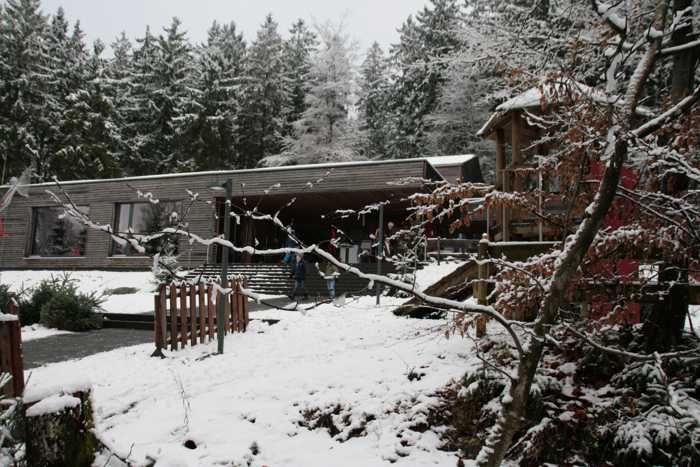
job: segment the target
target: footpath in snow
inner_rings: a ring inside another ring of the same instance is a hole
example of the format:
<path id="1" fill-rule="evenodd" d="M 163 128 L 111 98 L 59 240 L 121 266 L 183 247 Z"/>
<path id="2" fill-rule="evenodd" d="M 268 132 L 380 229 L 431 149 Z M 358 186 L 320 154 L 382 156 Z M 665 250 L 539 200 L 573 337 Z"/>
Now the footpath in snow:
<path id="1" fill-rule="evenodd" d="M 144 465 L 149 457 L 157 459 L 157 467 L 226 465 L 327 467 L 396 465 L 419 466 L 454 466 L 457 460 L 453 453 L 439 451 L 438 433 L 420 428 L 429 407 L 438 401 L 434 392 L 479 363 L 471 357 L 471 340 L 459 337 L 445 338 L 444 322 L 398 318 L 389 311 L 402 300 L 384 298 L 378 309 L 372 296 L 349 301 L 340 309 L 328 303 L 306 313 L 292 312 L 276 326 L 254 321 L 247 333 L 227 336 L 225 356 L 215 355 L 215 343 L 169 353 L 166 359 L 148 357 L 153 349 L 150 343 L 121 349 L 34 369 L 25 397 L 29 402 L 88 384 L 92 386 L 97 435 L 121 457 L 129 456 L 131 465 Z M 335 428 L 332 435 L 326 427 L 310 430 L 302 425 L 312 423 L 323 413 Z"/>

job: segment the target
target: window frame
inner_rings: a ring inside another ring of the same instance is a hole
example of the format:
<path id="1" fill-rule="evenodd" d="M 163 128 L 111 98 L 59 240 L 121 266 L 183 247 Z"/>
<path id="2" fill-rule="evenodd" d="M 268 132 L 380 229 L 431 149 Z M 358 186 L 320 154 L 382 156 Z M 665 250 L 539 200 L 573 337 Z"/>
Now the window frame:
<path id="1" fill-rule="evenodd" d="M 77 256 L 70 255 L 68 256 L 55 256 L 57 255 L 46 256 L 39 253 L 35 253 L 36 239 L 38 224 L 38 212 L 42 209 L 61 210 L 65 211 L 63 207 L 54 205 L 39 205 L 35 206 L 30 206 L 29 219 L 29 228 L 25 250 L 25 258 L 44 259 L 75 260 L 87 257 L 89 253 L 88 244 L 88 240 L 89 228 L 81 223 L 77 223 L 84 229 L 84 243 L 82 246 L 82 254 Z M 91 208 L 90 204 L 79 204 L 75 206 L 79 209 L 87 208 L 88 216 Z"/>
<path id="2" fill-rule="evenodd" d="M 181 215 L 181 211 L 183 206 L 183 200 L 178 199 L 176 200 L 160 200 L 159 203 L 153 203 L 149 201 L 145 201 L 139 200 L 135 201 L 117 202 L 113 204 L 112 228 L 114 232 L 121 232 L 119 224 L 121 213 L 121 209 L 125 206 L 129 206 L 128 223 L 127 230 L 133 227 L 134 214 L 136 205 L 143 205 L 154 206 L 168 204 L 177 205 L 179 209 L 177 212 Z M 148 253 L 142 254 L 132 251 L 133 247 L 129 244 L 124 246 L 125 253 L 120 253 L 116 252 L 119 245 L 111 238 L 109 252 L 109 257 L 118 258 L 138 258 L 149 257 Z M 179 249 L 179 239 L 176 240 L 176 249 Z M 136 234 L 145 234 L 142 232 L 133 232 Z"/>

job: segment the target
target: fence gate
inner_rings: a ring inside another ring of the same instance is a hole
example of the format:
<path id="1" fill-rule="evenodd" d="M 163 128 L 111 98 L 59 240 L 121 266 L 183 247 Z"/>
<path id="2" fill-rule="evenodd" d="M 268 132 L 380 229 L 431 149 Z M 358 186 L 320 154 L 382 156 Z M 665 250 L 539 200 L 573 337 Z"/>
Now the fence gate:
<path id="1" fill-rule="evenodd" d="M 247 329 L 249 319 L 247 297 L 241 293 L 241 280 L 230 280 L 228 286 L 233 292 L 223 295 L 214 284 L 179 284 L 161 285 L 155 297 L 155 355 L 162 356 L 162 350 L 169 345 L 171 350 L 184 349 L 188 343 L 192 346 L 213 341 L 216 337 L 217 321 L 216 316 L 218 300 L 224 300 L 224 313 L 225 319 L 224 328 L 226 333 L 243 332 Z"/>

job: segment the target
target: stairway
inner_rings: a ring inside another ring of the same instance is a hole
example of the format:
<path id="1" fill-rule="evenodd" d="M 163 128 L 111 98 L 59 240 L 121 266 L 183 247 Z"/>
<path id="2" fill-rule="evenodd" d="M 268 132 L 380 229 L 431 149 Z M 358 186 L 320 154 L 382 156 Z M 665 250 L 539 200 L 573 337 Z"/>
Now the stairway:
<path id="1" fill-rule="evenodd" d="M 247 287 L 256 293 L 274 295 L 286 295 L 291 292 L 294 282 L 290 276 L 291 272 L 291 266 L 284 264 L 246 263 L 236 263 L 229 265 L 228 277 L 239 275 L 245 276 L 247 280 Z M 343 272 L 336 281 L 336 293 L 364 294 L 369 293 L 366 289 L 368 281 L 351 274 Z M 326 282 L 321 276 L 313 263 L 307 262 L 306 290 L 310 296 L 327 296 Z M 187 278 L 191 280 L 201 277 L 205 279 L 219 279 L 221 270 L 219 265 L 205 265 L 189 272 Z M 376 272 L 376 264 L 354 265 L 364 272 Z M 393 272 L 393 267 L 385 263 L 382 269 L 383 273 Z"/>

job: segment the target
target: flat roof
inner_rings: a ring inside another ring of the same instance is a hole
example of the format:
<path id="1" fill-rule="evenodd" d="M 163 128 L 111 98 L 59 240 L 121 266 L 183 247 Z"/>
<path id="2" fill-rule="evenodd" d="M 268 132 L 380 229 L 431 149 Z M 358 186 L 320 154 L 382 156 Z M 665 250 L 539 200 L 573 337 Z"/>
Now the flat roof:
<path id="1" fill-rule="evenodd" d="M 345 162 L 330 162 L 315 164 L 292 165 L 284 166 L 259 168 L 192 172 L 174 173 L 100 179 L 75 180 L 59 181 L 63 185 L 97 183 L 144 180 L 165 179 L 178 177 L 211 176 L 258 173 L 281 172 L 297 170 L 363 166 L 368 165 L 383 165 L 407 163 L 419 161 L 424 161 L 435 167 L 441 167 L 461 164 L 476 157 L 474 154 L 463 155 L 413 158 L 401 159 L 373 160 L 365 160 Z M 55 182 L 44 182 L 26 185 L 30 187 L 53 186 Z M 1 185 L 0 188 L 9 188 L 9 185 Z"/>

